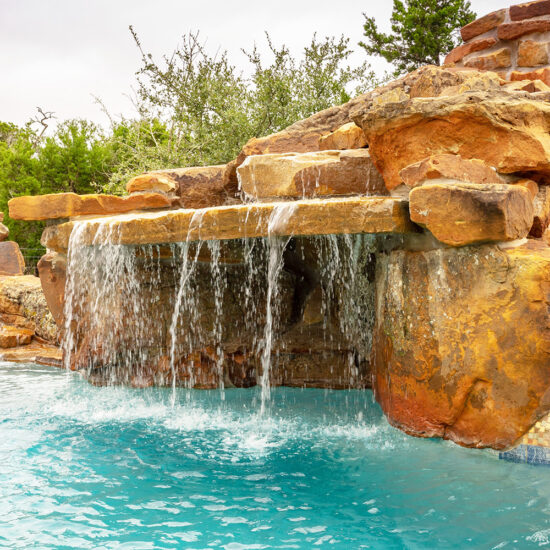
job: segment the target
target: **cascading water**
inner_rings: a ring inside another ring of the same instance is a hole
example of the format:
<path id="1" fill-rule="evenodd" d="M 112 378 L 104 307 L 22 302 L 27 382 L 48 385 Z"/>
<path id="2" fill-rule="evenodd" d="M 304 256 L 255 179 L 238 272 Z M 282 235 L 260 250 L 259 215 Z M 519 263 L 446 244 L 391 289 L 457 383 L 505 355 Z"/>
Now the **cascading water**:
<path id="1" fill-rule="evenodd" d="M 341 235 L 293 238 L 284 236 L 286 223 L 295 211 L 296 203 L 279 203 L 272 211 L 268 225 L 268 237 L 230 241 L 190 241 L 169 245 L 124 246 L 117 244 L 117 228 L 108 220 L 102 223 L 97 220 L 75 222 L 69 245 L 65 308 L 64 364 L 85 372 L 92 381 L 104 384 L 163 385 L 210 388 L 261 386 L 259 412 L 264 414 L 269 404 L 271 384 L 316 385 L 316 381 L 339 376 L 337 387 L 360 387 L 365 384 L 364 363 L 369 354 L 373 299 L 368 275 L 374 237 Z M 83 246 L 87 223 L 100 223 L 93 246 Z M 293 361 L 302 369 L 300 377 L 293 379 Z M 203 213 L 198 210 L 193 225 L 200 228 Z M 321 372 L 318 362 L 330 365 L 331 374 Z M 349 375 L 337 374 L 343 363 Z"/>

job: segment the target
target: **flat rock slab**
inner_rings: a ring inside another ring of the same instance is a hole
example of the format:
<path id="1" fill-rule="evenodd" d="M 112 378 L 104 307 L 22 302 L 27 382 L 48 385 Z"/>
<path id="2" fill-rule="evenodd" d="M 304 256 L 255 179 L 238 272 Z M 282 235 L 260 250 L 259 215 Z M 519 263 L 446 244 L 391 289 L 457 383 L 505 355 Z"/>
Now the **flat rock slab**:
<path id="1" fill-rule="evenodd" d="M 65 218 L 86 215 L 104 215 L 129 212 L 136 210 L 165 208 L 171 206 L 171 199 L 163 194 L 151 193 L 145 193 L 122 197 L 110 195 L 93 194 L 87 195 L 78 195 L 74 193 L 53 194 L 15 197 L 8 202 L 9 214 L 12 219 L 23 220 L 43 220 Z"/>
<path id="2" fill-rule="evenodd" d="M 23 345 L 8 349 L 0 350 L 0 360 L 8 361 L 18 363 L 35 363 L 48 366 L 62 367 L 63 363 L 62 358 L 62 350 L 56 346 L 50 344 L 46 344 L 33 339 L 29 345 Z"/>
<path id="3" fill-rule="evenodd" d="M 25 268 L 25 262 L 20 250 L 19 246 L 16 242 L 10 241 L 3 242 L 0 242 L 0 275 L 14 276 L 15 275 L 23 275 Z"/>
<path id="4" fill-rule="evenodd" d="M 317 199 L 216 207 L 194 210 L 178 210 L 152 214 L 128 215 L 76 222 L 70 222 L 46 228 L 42 238 L 43 245 L 52 251 L 63 252 L 67 250 L 71 233 L 77 222 L 79 226 L 78 244 L 91 245 L 109 242 L 114 244 L 137 245 L 169 243 L 204 240 L 224 240 L 273 236 L 375 233 L 405 233 L 418 231 L 416 227 L 410 220 L 406 201 L 388 197 L 356 197 L 336 199 Z"/>
<path id="5" fill-rule="evenodd" d="M 310 198 L 321 196 L 348 195 L 357 194 L 388 195 L 383 179 L 372 162 L 368 149 L 354 149 L 342 151 L 333 150 L 320 152 L 269 154 L 251 156 L 237 169 L 241 187 L 245 194 L 256 199 L 262 199 L 291 197 Z"/>
<path id="6" fill-rule="evenodd" d="M 457 182 L 450 183 L 427 184 L 413 189 L 410 194 L 410 214 L 413 221 L 429 230 L 439 241 L 452 246 L 462 246 L 476 243 L 496 241 L 508 241 L 525 238 L 531 229 L 534 213 L 532 196 L 528 189 L 517 185 L 495 184 L 470 184 Z"/>

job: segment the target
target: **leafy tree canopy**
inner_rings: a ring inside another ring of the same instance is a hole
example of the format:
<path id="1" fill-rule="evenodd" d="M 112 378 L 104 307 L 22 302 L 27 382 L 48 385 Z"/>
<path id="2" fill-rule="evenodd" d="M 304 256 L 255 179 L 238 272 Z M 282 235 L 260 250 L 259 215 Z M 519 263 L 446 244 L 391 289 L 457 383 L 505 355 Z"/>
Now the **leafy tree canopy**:
<path id="1" fill-rule="evenodd" d="M 388 34 L 380 32 L 373 17 L 368 17 L 365 13 L 364 34 L 366 40 L 360 44 L 368 54 L 381 56 L 396 67 L 395 76 L 414 70 L 423 65 L 429 64 L 440 65 L 442 56 L 459 44 L 459 29 L 474 20 L 476 16 L 471 10 L 470 2 L 466 0 L 394 0 L 391 21 L 392 32 Z"/>

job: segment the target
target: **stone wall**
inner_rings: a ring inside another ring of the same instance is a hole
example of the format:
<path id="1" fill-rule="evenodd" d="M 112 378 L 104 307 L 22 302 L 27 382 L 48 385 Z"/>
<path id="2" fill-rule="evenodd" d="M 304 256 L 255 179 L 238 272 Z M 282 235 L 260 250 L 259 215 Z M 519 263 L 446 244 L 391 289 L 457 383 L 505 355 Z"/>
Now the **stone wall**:
<path id="1" fill-rule="evenodd" d="M 503 78 L 510 81 L 539 80 L 550 86 L 549 50 L 550 40 L 550 0 L 539 0 L 534 2 L 516 5 L 493 12 L 478 19 L 462 28 L 461 33 L 464 43 L 450 52 L 445 59 L 445 63 L 474 69 L 495 71 Z"/>

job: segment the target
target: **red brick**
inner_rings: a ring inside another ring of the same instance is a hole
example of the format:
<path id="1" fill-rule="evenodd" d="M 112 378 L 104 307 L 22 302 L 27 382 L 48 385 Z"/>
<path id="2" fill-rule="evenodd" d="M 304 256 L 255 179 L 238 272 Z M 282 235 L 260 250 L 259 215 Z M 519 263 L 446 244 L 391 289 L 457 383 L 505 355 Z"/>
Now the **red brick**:
<path id="1" fill-rule="evenodd" d="M 532 2 L 511 6 L 509 11 L 511 20 L 513 21 L 517 21 L 550 14 L 550 0 L 540 0 Z"/>
<path id="2" fill-rule="evenodd" d="M 470 23 L 461 29 L 461 34 L 462 38 L 465 42 L 471 39 L 495 28 L 505 20 L 506 10 L 502 9 L 491 13 Z"/>
<path id="3" fill-rule="evenodd" d="M 513 40 L 527 34 L 550 31 L 550 20 L 546 19 L 542 19 L 538 20 L 533 20 L 504 24 L 500 25 L 497 30 L 497 35 L 500 40 Z"/>
<path id="4" fill-rule="evenodd" d="M 492 37 L 475 40 L 459 46 L 450 52 L 445 59 L 445 64 L 459 62 L 464 57 L 469 54 L 489 48 L 497 43 L 497 38 Z"/>

